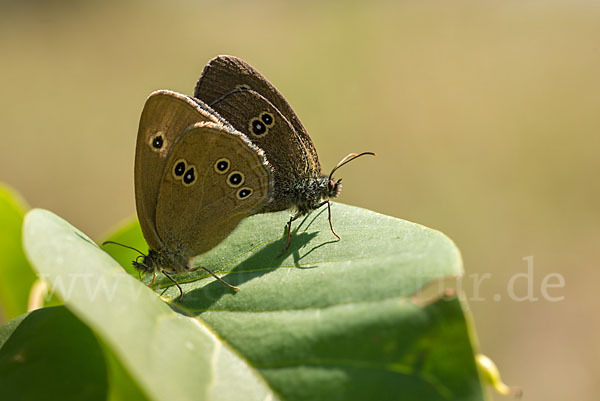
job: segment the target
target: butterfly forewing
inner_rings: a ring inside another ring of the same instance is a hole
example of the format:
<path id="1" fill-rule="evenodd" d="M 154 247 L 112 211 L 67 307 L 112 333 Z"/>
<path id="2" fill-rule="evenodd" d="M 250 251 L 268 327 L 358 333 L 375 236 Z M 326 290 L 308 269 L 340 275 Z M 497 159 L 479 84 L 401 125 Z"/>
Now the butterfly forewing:
<path id="1" fill-rule="evenodd" d="M 257 92 L 265 98 L 280 111 L 290 123 L 296 133 L 300 138 L 306 150 L 315 171 L 320 170 L 317 153 L 313 143 L 302 124 L 285 98 L 264 76 L 244 61 L 233 56 L 222 55 L 214 58 L 206 65 L 196 85 L 194 97 L 200 99 L 219 112 L 218 102 L 220 98 L 237 89 L 249 89 Z M 236 129 L 242 129 L 234 124 Z M 267 157 L 272 156 L 267 153 Z"/>
<path id="2" fill-rule="evenodd" d="M 188 96 L 165 90 L 161 90 L 152 93 L 147 100 L 141 115 L 136 147 L 135 168 L 135 183 L 136 205 L 141 226 L 145 237 L 152 249 L 161 249 L 161 244 L 155 230 L 156 206 L 162 174 L 170 151 L 174 143 L 190 125 L 199 122 L 209 122 L 218 123 L 222 121 L 216 114 L 196 100 Z"/>
<path id="3" fill-rule="evenodd" d="M 270 198 L 272 190 L 272 178 L 271 169 L 262 152 L 240 133 L 230 128 L 211 123 L 200 123 L 192 126 L 176 141 L 170 153 L 161 179 L 156 212 L 156 228 L 161 241 L 169 249 L 189 258 L 206 252 L 222 241 L 237 226 L 241 219 L 259 210 Z"/>

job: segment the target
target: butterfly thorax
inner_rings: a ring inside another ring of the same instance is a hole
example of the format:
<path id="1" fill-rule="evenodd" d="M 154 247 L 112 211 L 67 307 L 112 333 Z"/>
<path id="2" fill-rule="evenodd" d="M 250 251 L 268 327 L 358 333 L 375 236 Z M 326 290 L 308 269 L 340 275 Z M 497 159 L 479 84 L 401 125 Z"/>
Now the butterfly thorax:
<path id="1" fill-rule="evenodd" d="M 143 272 L 148 273 L 160 272 L 160 271 L 165 270 L 178 273 L 189 270 L 186 258 L 180 253 L 176 253 L 165 250 L 166 251 L 157 251 L 150 249 L 147 255 L 144 256 L 142 262 L 133 261 L 133 266 L 137 269 Z"/>
<path id="2" fill-rule="evenodd" d="M 285 197 L 289 202 L 288 207 L 295 207 L 301 215 L 307 214 L 321 206 L 324 201 L 337 197 L 341 191 L 342 187 L 341 182 L 332 180 L 327 176 L 319 176 L 306 179 L 288 187 L 285 191 Z"/>

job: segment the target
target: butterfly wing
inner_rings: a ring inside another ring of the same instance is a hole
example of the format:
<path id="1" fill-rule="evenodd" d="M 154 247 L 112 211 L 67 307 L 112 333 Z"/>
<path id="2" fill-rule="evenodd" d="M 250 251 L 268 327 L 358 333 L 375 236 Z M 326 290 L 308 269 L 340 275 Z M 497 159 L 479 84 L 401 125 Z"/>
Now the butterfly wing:
<path id="1" fill-rule="evenodd" d="M 186 128 L 195 123 L 204 121 L 216 123 L 222 122 L 219 116 L 201 102 L 188 96 L 165 90 L 153 92 L 146 101 L 141 115 L 137 138 L 135 162 L 135 191 L 137 212 L 144 236 L 152 249 L 161 249 L 161 244 L 155 229 L 156 206 L 162 174 L 167 161 L 167 157 L 175 141 L 183 134 Z"/>
<path id="2" fill-rule="evenodd" d="M 290 188 L 290 184 L 297 184 L 319 173 L 319 167 L 311 157 L 307 148 L 290 123 L 275 106 L 257 92 L 251 90 L 235 91 L 215 105 L 225 118 L 254 144 L 264 150 L 267 158 L 273 167 L 275 195 L 273 201 L 267 205 L 267 211 L 282 210 L 290 207 L 294 199 L 288 199 L 293 192 Z"/>
<path id="3" fill-rule="evenodd" d="M 195 87 L 194 97 L 202 100 L 210 105 L 224 95 L 235 89 L 242 88 L 250 89 L 259 93 L 278 109 L 290 123 L 307 148 L 310 155 L 316 164 L 319 165 L 316 149 L 306 130 L 285 98 L 264 76 L 246 62 L 234 56 L 221 55 L 210 60 L 204 69 Z"/>
<path id="4" fill-rule="evenodd" d="M 288 189 L 289 183 L 299 183 L 308 178 L 320 175 L 320 167 L 316 151 L 312 142 L 299 120 L 281 93 L 257 71 L 245 62 L 232 56 L 218 56 L 208 63 L 196 85 L 195 96 L 209 104 L 232 125 L 247 136 L 255 144 L 265 151 L 268 160 L 273 165 L 275 178 L 275 193 L 274 202 L 270 203 L 267 211 L 281 210 L 290 207 L 292 199 L 285 195 L 293 192 Z"/>
<path id="5" fill-rule="evenodd" d="M 204 253 L 218 244 L 237 226 L 241 219 L 256 212 L 270 197 L 272 189 L 271 178 L 271 168 L 262 151 L 240 133 L 230 128 L 215 123 L 198 123 L 190 127 L 174 143 L 161 178 L 156 210 L 156 227 L 158 236 L 167 249 L 189 258 Z"/>

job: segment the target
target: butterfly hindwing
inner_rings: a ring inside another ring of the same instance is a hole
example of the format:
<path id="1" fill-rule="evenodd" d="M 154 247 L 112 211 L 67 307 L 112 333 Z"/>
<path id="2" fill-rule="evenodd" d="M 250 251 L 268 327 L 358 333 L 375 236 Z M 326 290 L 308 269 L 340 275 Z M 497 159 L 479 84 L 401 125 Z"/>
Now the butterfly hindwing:
<path id="1" fill-rule="evenodd" d="M 170 153 L 161 179 L 156 211 L 156 225 L 158 236 L 166 248 L 181 254 L 189 258 L 205 252 L 220 243 L 237 226 L 241 219 L 258 211 L 270 198 L 272 191 L 272 175 L 270 166 L 262 152 L 240 133 L 230 128 L 215 123 L 199 123 L 191 126 L 176 140 Z"/>
<path id="2" fill-rule="evenodd" d="M 223 121 L 213 112 L 194 98 L 166 90 L 160 90 L 152 93 L 145 103 L 140 120 L 137 138 L 135 162 L 135 184 L 136 206 L 143 233 L 151 248 L 159 249 L 161 245 L 155 229 L 156 206 L 162 174 L 166 164 L 167 158 L 174 143 L 183 133 L 187 127 L 198 122 L 209 122 L 218 123 Z"/>

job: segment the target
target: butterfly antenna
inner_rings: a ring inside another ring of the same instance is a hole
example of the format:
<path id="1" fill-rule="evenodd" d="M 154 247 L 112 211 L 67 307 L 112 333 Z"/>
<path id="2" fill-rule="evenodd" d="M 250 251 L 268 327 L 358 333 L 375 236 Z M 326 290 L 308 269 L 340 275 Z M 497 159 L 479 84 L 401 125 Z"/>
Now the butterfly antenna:
<path id="1" fill-rule="evenodd" d="M 121 246 L 135 251 L 139 253 L 140 253 L 141 256 L 146 256 L 144 253 L 133 247 L 122 244 L 117 242 L 111 241 L 106 241 L 102 243 L 103 246 L 107 244 L 113 244 Z M 137 262 L 137 257 L 136 260 Z"/>
<path id="2" fill-rule="evenodd" d="M 371 155 L 375 156 L 377 155 L 373 152 L 363 152 L 358 154 L 356 153 L 351 153 L 342 159 L 332 170 L 330 174 L 328 179 L 331 180 L 333 175 L 335 171 L 344 165 L 358 158 L 359 157 L 366 155 Z"/>

